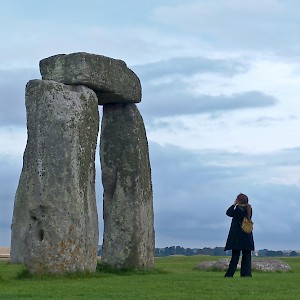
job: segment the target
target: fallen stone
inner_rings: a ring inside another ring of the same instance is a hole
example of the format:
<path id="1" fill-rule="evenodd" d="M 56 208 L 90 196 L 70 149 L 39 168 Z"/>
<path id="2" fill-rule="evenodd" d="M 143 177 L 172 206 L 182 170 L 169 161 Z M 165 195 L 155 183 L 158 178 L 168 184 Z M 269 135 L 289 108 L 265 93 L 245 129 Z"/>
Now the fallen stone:
<path id="1" fill-rule="evenodd" d="M 204 261 L 200 263 L 197 266 L 197 268 L 202 270 L 209 269 L 210 269 L 215 265 L 216 261 Z"/>
<path id="2" fill-rule="evenodd" d="M 226 270 L 228 268 L 230 260 L 229 258 L 223 258 L 215 262 L 215 264 L 213 266 L 214 269 L 221 270 Z M 237 269 L 240 269 L 241 267 L 241 261 L 239 261 L 237 267 Z"/>
<path id="3" fill-rule="evenodd" d="M 289 265 L 283 261 L 278 259 L 269 259 L 261 258 L 263 259 L 253 258 L 252 261 L 252 270 L 257 270 L 267 272 L 287 272 L 291 271 L 291 269 Z M 230 259 L 231 258 L 223 258 L 216 261 L 206 261 L 202 262 L 197 265 L 197 268 L 202 270 L 205 269 L 213 269 L 222 271 L 226 271 L 229 265 Z M 237 268 L 239 270 L 241 267 L 241 262 L 239 261 Z"/>
<path id="4" fill-rule="evenodd" d="M 111 58 L 100 55 L 91 54 L 82 52 L 78 52 L 67 55 L 63 54 L 55 55 L 40 61 L 40 70 L 43 80 L 51 80 L 70 85 L 84 85 L 94 90 L 97 95 L 99 105 L 110 103 L 137 103 L 141 101 L 141 87 L 140 80 L 132 70 L 128 68 L 124 61 Z"/>
<path id="5" fill-rule="evenodd" d="M 253 269 L 262 271 L 271 272 L 275 272 L 279 271 L 283 272 L 287 272 L 291 271 L 291 267 L 288 264 L 281 260 L 277 259 L 256 259 L 252 261 L 252 265 Z"/>
<path id="6" fill-rule="evenodd" d="M 154 241 L 153 208 L 153 198 L 151 176 L 147 138 L 142 118 L 135 104 L 108 104 L 103 106 L 103 115 L 101 128 L 100 149 L 100 154 L 102 174 L 102 180 L 104 191 L 104 232 L 102 254 L 102 262 L 114 268 L 148 268 L 153 266 L 154 262 Z"/>
<path id="7" fill-rule="evenodd" d="M 26 105 L 28 138 L 23 160 L 23 166 L 15 199 L 12 227 L 11 258 L 11 263 L 25 263 L 31 273 L 64 273 L 80 271 L 95 271 L 97 258 L 98 232 L 98 219 L 96 207 L 95 186 L 95 153 L 99 123 L 98 105 L 95 93 L 90 89 L 84 86 L 69 86 L 52 81 L 36 80 L 30 80 L 26 87 Z"/>

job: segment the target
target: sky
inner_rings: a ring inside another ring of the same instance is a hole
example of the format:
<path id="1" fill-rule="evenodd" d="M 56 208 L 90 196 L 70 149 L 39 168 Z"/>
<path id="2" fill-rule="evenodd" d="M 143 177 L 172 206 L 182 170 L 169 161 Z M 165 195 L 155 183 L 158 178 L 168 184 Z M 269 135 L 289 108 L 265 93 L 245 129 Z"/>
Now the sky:
<path id="1" fill-rule="evenodd" d="M 194 248 L 221 247 L 225 245 L 231 219 L 224 214 L 240 192 L 247 194 L 253 211 L 255 249 L 288 250 L 300 250 L 299 236 L 296 232 L 300 225 L 300 8 L 299 0 L 181 0 L 153 0 L 149 1 L 131 0 L 54 0 L 50 1 L 28 0 L 1 1 L 0 19 L 0 246 L 10 246 L 10 229 L 15 194 L 23 162 L 23 154 L 27 141 L 25 98 L 25 84 L 32 79 L 40 79 L 39 60 L 59 53 L 88 52 L 123 60 L 140 78 L 142 85 L 142 101 L 137 105 L 143 117 L 147 132 L 152 173 L 156 247 L 177 246 Z M 102 191 L 99 152 L 96 158 L 96 179 L 100 237 L 99 244 L 102 244 L 103 223 L 102 218 Z"/>

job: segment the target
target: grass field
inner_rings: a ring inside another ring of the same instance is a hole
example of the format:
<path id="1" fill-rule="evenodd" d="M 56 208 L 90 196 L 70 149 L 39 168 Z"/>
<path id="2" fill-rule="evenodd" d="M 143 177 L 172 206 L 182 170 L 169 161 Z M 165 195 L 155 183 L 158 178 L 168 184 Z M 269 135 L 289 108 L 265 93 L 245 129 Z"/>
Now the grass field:
<path id="1" fill-rule="evenodd" d="M 300 258 L 283 258 L 292 268 L 292 272 L 286 273 L 273 273 L 253 272 L 253 278 L 240 278 L 238 273 L 232 278 L 223 278 L 224 273 L 215 271 L 201 271 L 194 268 L 198 263 L 205 260 L 215 260 L 221 257 L 195 256 L 190 257 L 174 256 L 175 257 L 156 258 L 156 265 L 154 270 L 149 272 L 132 272 L 126 271 L 113 273 L 99 269 L 95 274 L 75 275 L 65 277 L 57 276 L 29 277 L 22 266 L 12 265 L 7 262 L 0 262 L 0 299 L 172 299 L 176 300 L 185 299 L 256 299 L 266 300 L 271 299 L 289 300 L 300 299 Z"/>

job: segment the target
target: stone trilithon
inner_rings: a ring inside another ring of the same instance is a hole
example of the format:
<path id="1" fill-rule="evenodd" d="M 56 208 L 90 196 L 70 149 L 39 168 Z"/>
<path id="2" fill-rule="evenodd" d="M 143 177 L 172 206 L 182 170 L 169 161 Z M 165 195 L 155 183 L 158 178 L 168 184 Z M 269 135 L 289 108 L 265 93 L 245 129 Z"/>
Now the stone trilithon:
<path id="1" fill-rule="evenodd" d="M 40 63 L 42 80 L 30 80 L 26 87 L 26 102 L 28 139 L 24 154 L 23 167 L 15 199 L 12 227 L 11 258 L 12 263 L 25 263 L 31 273 L 62 273 L 95 270 L 97 261 L 98 225 L 95 191 L 95 152 L 99 123 L 98 105 L 103 105 L 100 154 L 104 195 L 104 233 L 102 262 L 114 268 L 131 268 L 152 267 L 154 262 L 153 196 L 147 138 L 142 118 L 135 104 L 141 101 L 141 86 L 138 77 L 128 68 L 124 62 L 103 56 L 79 52 L 67 55 L 57 55 L 44 59 Z"/>

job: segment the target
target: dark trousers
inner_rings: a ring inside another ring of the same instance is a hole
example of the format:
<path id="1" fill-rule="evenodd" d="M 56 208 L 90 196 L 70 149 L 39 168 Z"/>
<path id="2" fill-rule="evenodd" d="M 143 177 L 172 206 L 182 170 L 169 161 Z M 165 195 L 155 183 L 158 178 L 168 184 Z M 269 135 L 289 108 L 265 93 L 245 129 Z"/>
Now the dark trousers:
<path id="1" fill-rule="evenodd" d="M 251 251 L 246 250 L 242 250 L 242 257 L 240 275 L 243 277 L 250 277 L 252 276 L 251 271 Z M 225 277 L 233 277 L 234 274 L 236 270 L 240 255 L 240 250 L 232 250 L 232 255 L 231 259 L 227 272 L 225 273 Z"/>

